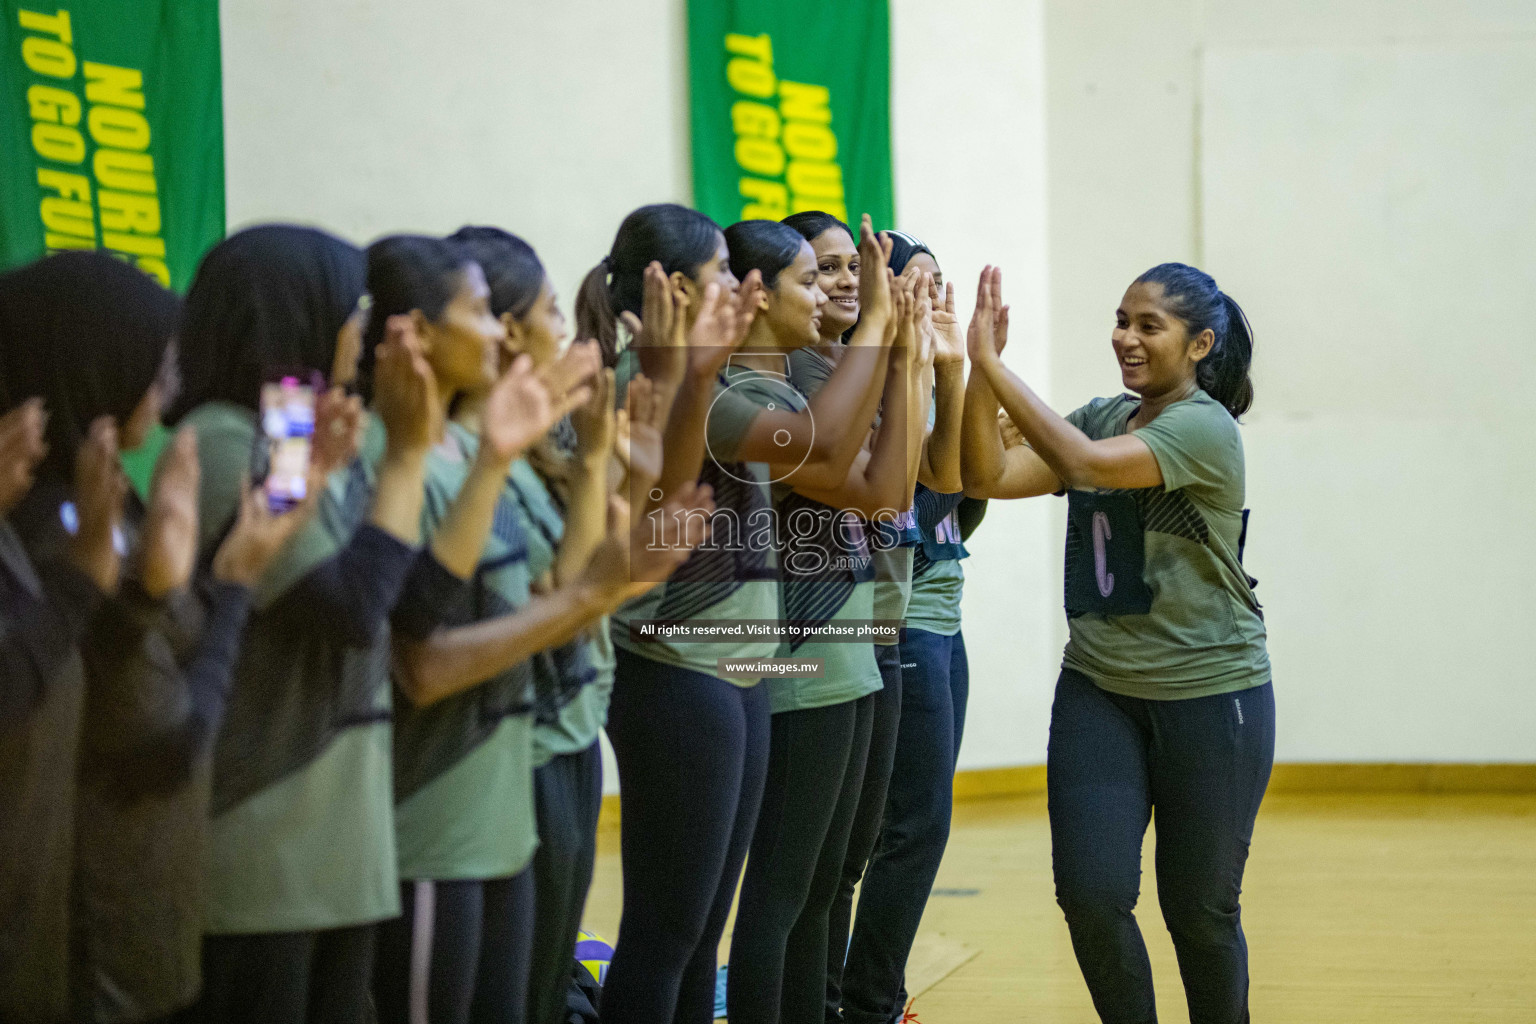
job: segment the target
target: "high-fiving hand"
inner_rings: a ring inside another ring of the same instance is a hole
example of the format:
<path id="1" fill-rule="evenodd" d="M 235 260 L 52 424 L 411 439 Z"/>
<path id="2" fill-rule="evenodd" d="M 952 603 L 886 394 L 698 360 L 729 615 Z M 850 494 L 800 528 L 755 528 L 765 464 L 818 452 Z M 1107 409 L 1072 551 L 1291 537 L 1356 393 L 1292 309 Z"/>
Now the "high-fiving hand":
<path id="1" fill-rule="evenodd" d="M 1003 304 L 1001 288 L 1002 273 L 1000 268 L 989 265 L 982 270 L 978 284 L 977 303 L 967 333 L 967 349 L 972 362 L 979 365 L 988 364 L 996 360 L 1005 347 L 1007 339 L 1008 307 Z"/>

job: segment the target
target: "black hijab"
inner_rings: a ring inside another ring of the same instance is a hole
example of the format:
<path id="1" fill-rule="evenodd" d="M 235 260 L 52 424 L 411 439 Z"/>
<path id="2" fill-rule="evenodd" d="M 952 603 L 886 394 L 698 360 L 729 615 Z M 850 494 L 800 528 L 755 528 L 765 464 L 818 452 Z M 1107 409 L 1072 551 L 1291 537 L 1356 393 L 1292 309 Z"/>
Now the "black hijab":
<path id="1" fill-rule="evenodd" d="M 141 401 L 158 374 L 178 324 L 182 301 L 145 273 L 101 251 L 78 251 L 56 254 L 0 277 L 0 405 L 7 409 L 33 396 L 44 398 L 49 416 L 47 432 L 49 451 L 39 471 L 39 480 L 71 481 L 76 453 L 94 419 L 110 414 L 122 425 Z"/>
<path id="2" fill-rule="evenodd" d="M 188 294 L 179 339 L 183 391 L 167 417 L 172 423 L 201 404 L 219 399 L 257 411 L 262 382 L 275 369 L 313 369 L 329 375 L 334 359 L 338 332 L 357 307 L 364 290 L 365 264 L 363 253 L 353 245 L 317 229 L 284 225 L 265 225 L 241 231 L 212 248 L 200 266 Z"/>
<path id="3" fill-rule="evenodd" d="M 892 272 L 898 276 L 902 274 L 910 260 L 919 253 L 926 253 L 933 258 L 933 252 L 922 241 L 902 231 L 892 230 L 887 232 L 892 242 L 892 250 L 888 265 Z"/>

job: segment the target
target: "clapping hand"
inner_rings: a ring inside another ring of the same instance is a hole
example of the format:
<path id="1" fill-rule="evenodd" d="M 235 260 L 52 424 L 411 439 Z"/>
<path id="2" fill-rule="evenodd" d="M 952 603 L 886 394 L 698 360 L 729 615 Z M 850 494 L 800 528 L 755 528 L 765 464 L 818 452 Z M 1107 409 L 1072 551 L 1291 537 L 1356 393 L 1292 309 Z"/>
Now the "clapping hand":
<path id="1" fill-rule="evenodd" d="M 374 404 L 386 430 L 389 448 L 397 454 L 424 453 L 441 434 L 445 413 L 439 396 L 434 372 L 425 357 L 409 315 L 397 314 L 386 320 L 385 340 L 377 347 L 374 380 Z"/>
<path id="2" fill-rule="evenodd" d="M 115 593 L 119 580 L 121 556 L 116 540 L 128 483 L 119 465 L 118 431 L 110 416 L 103 416 L 92 422 L 87 437 L 77 452 L 74 488 L 77 522 L 70 546 L 70 559 L 105 593 Z"/>
<path id="3" fill-rule="evenodd" d="M 274 513 L 269 507 L 266 494 L 260 486 L 250 486 L 248 480 L 243 488 L 239 514 L 233 527 L 216 552 L 211 568 L 214 579 L 247 587 L 254 586 L 276 556 L 290 540 L 312 517 L 319 500 L 319 490 L 312 487 L 300 503 L 281 513 Z"/>
<path id="4" fill-rule="evenodd" d="M 1001 293 L 1001 269 L 988 265 L 982 270 L 978 284 L 977 304 L 967 333 L 967 349 L 972 362 L 978 365 L 984 365 L 995 361 L 1005 347 L 1007 339 L 1008 307 L 1003 304 Z"/>
<path id="5" fill-rule="evenodd" d="M 44 440 L 48 415 L 40 398 L 31 398 L 0 418 L 0 515 L 6 514 L 29 492 L 34 482 L 34 473 L 49 448 Z"/>
<path id="6" fill-rule="evenodd" d="M 966 355 L 966 339 L 955 312 L 955 292 L 953 282 L 946 282 L 941 292 L 936 283 L 930 283 L 930 298 L 932 305 L 932 322 L 936 344 L 934 359 L 935 365 L 958 364 L 964 362 Z"/>
<path id="7" fill-rule="evenodd" d="M 139 544 L 139 574 L 141 586 L 147 595 L 158 600 L 170 592 L 184 587 L 190 578 L 195 564 L 198 544 L 198 498 L 200 475 L 196 432 L 191 427 L 178 432 L 162 454 L 157 464 Z"/>

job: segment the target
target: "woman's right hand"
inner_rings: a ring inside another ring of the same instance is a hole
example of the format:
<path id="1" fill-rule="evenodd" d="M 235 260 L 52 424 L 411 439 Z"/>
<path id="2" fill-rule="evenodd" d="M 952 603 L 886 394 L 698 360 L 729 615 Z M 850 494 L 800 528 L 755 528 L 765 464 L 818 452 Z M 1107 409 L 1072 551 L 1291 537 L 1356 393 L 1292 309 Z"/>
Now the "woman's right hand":
<path id="1" fill-rule="evenodd" d="M 48 452 L 45 436 L 47 417 L 41 398 L 31 398 L 0 417 L 0 516 L 8 513 L 30 490 L 34 482 L 34 471 Z"/>
<path id="2" fill-rule="evenodd" d="M 889 272 L 889 259 L 893 244 L 889 236 L 874 234 L 871 217 L 865 213 L 861 219 L 858 249 L 861 262 L 859 281 L 859 300 L 862 320 L 867 319 L 884 330 L 894 313 L 892 293 L 895 285 L 893 277 Z"/>
<path id="3" fill-rule="evenodd" d="M 409 315 L 397 314 L 388 318 L 385 330 L 385 339 L 376 349 L 374 401 L 378 413 L 385 426 L 390 450 L 397 454 L 424 454 L 441 433 L 445 413 L 439 398 L 434 373 L 424 355 Z"/>
<path id="4" fill-rule="evenodd" d="M 311 488 L 302 502 L 282 513 L 271 512 L 265 490 L 246 481 L 242 491 L 242 500 L 237 521 L 216 552 L 211 568 L 214 579 L 250 588 L 258 582 L 272 561 L 288 542 L 312 517 L 319 501 L 319 491 Z"/>
<path id="5" fill-rule="evenodd" d="M 643 273 L 642 311 L 639 317 L 628 311 L 620 312 L 620 318 L 632 334 L 631 346 L 635 348 L 643 370 L 651 379 L 674 384 L 680 380 L 686 368 L 686 316 L 688 301 L 686 294 L 679 289 L 674 289 L 660 262 L 652 260 Z"/>
<path id="6" fill-rule="evenodd" d="M 709 535 L 709 521 L 715 507 L 710 486 L 690 482 L 682 487 L 661 506 L 632 525 L 627 501 L 616 495 L 610 497 L 608 509 L 608 536 L 595 550 L 581 580 L 605 595 L 607 604 L 613 607 L 649 591 L 666 580 Z M 675 524 L 681 531 L 663 529 L 663 544 L 649 544 L 651 516 L 662 517 L 663 524 Z"/>
<path id="7" fill-rule="evenodd" d="M 91 422 L 88 435 L 77 453 L 74 491 L 78 525 L 70 545 L 70 559 L 105 593 L 115 592 L 119 581 L 121 557 L 115 542 L 127 488 L 127 480 L 120 467 L 117 426 L 109 415 Z"/>
<path id="8" fill-rule="evenodd" d="M 631 380 L 627 390 L 625 408 L 619 410 L 614 437 L 614 453 L 628 477 L 630 495 L 637 496 L 646 495 L 660 478 L 663 467 L 664 449 L 664 404 L 656 394 L 654 384 L 642 373 Z"/>
<path id="9" fill-rule="evenodd" d="M 139 542 L 140 582 L 147 596 L 158 600 L 170 592 L 184 587 L 190 578 L 195 564 L 198 544 L 198 495 L 200 476 L 196 431 L 190 427 L 179 430 L 158 461 Z"/>
<path id="10" fill-rule="evenodd" d="M 967 349 L 972 362 L 980 366 L 995 361 L 1002 351 L 1007 341 L 1007 307 L 1003 305 L 1001 297 L 1001 269 L 988 264 L 981 272 L 978 284 L 977 302 L 967 333 Z"/>
<path id="11" fill-rule="evenodd" d="M 735 292 L 726 291 L 713 284 L 706 287 L 697 317 L 687 333 L 688 371 L 699 379 L 712 379 L 746 340 L 765 294 L 760 271 L 754 269 L 747 274 Z"/>
<path id="12" fill-rule="evenodd" d="M 330 474 L 349 465 L 356 456 L 362 444 L 365 422 L 360 397 L 347 395 L 341 386 L 333 386 L 317 400 L 315 427 L 311 452 L 312 483 L 317 480 L 321 487 Z"/>

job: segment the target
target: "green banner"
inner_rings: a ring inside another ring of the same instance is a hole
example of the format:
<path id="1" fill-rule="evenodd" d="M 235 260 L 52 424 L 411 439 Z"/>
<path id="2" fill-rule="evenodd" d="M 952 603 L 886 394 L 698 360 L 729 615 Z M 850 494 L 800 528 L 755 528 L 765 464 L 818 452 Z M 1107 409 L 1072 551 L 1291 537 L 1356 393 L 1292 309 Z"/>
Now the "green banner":
<path id="1" fill-rule="evenodd" d="M 0 265 L 11 267 L 57 250 L 98 248 L 114 252 L 179 290 L 185 290 L 204 251 L 223 236 L 225 208 L 220 46 L 217 0 L 63 0 L 0 0 Z"/>
<path id="2" fill-rule="evenodd" d="M 743 219 L 776 219 L 804 210 L 822 210 L 849 221 L 869 212 L 877 229 L 893 226 L 890 124 L 890 62 L 889 15 L 886 0 L 688 0 L 693 187 L 695 205 L 724 225 Z"/>

